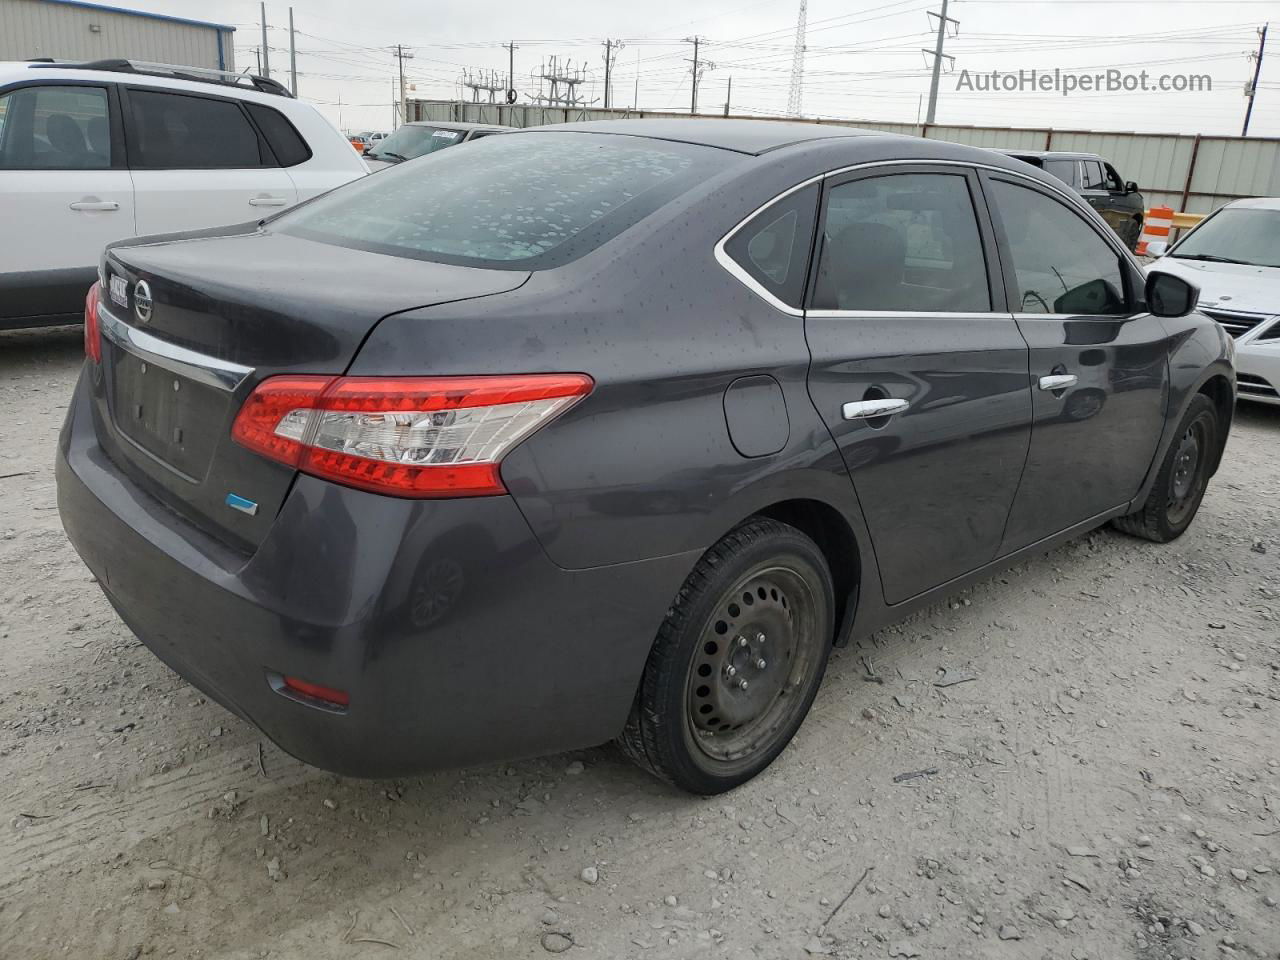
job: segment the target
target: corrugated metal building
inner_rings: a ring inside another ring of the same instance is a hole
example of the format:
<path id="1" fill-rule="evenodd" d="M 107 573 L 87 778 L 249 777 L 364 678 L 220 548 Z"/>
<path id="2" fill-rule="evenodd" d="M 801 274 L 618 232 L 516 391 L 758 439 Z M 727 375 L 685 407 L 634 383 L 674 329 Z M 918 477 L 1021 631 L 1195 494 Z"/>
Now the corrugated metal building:
<path id="1" fill-rule="evenodd" d="M 80 0 L 0 0 L 0 61 L 49 57 L 62 60 L 92 60 L 122 58 L 234 71 L 233 26 L 137 11 Z"/>
<path id="2" fill-rule="evenodd" d="M 1137 181 L 1148 207 L 1164 204 L 1178 211 L 1206 214 L 1240 197 L 1280 196 L 1280 139 L 1145 133 L 932 125 L 842 121 L 810 121 L 854 126 L 891 133 L 933 138 L 994 149 L 1055 150 L 1097 153 L 1111 161 L 1124 179 Z M 410 120 L 464 120 L 522 127 L 586 120 L 647 117 L 686 118 L 688 113 L 544 107 L 536 105 L 500 105 L 453 101 L 411 100 L 408 112 Z"/>

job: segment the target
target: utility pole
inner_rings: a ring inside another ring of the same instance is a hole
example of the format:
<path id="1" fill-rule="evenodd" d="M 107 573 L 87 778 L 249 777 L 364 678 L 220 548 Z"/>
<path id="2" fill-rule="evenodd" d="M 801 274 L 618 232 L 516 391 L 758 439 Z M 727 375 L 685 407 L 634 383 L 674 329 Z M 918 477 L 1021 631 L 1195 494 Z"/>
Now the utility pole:
<path id="1" fill-rule="evenodd" d="M 730 113 L 730 105 L 732 89 L 732 76 L 730 75 L 728 79 L 728 83 L 724 111 L 724 117 L 727 118 Z"/>
<path id="2" fill-rule="evenodd" d="M 407 122 L 407 113 L 406 90 L 404 71 L 404 60 L 414 58 L 413 51 L 406 52 L 402 44 L 397 44 L 394 49 L 398 60 L 399 70 L 399 96 L 398 121 L 396 127 L 402 123 Z"/>
<path id="3" fill-rule="evenodd" d="M 509 55 L 508 92 L 506 99 L 509 104 L 514 102 L 511 96 L 515 89 L 514 84 L 514 55 L 515 45 L 513 41 L 507 44 Z"/>
<path id="4" fill-rule="evenodd" d="M 697 113 L 697 95 L 701 74 L 704 70 L 714 70 L 716 65 L 710 61 L 699 59 L 699 46 L 703 38 L 695 34 L 693 37 L 684 38 L 684 42 L 691 42 L 693 46 L 692 71 L 691 98 L 691 116 Z"/>
<path id="5" fill-rule="evenodd" d="M 937 102 L 942 64 L 944 58 L 954 63 L 954 58 L 943 53 L 946 35 L 947 23 L 953 23 L 958 29 L 959 21 L 947 16 L 948 0 L 942 0 L 941 14 L 929 11 L 929 16 L 936 16 L 938 20 L 938 29 L 935 49 L 931 51 L 924 49 L 925 54 L 933 56 L 931 85 L 925 124 L 931 124 L 935 123 Z"/>
<path id="6" fill-rule="evenodd" d="M 267 32 L 267 25 L 265 11 L 265 2 L 260 2 L 262 44 L 262 76 L 269 78 L 270 74 Z"/>
<path id="7" fill-rule="evenodd" d="M 633 96 L 633 108 L 638 111 L 638 94 L 640 63 L 640 53 L 637 49 L 637 61 L 636 72 Z"/>
<path id="8" fill-rule="evenodd" d="M 613 66 L 619 51 L 624 47 L 623 42 L 606 39 L 605 44 L 605 55 L 604 102 L 604 108 L 609 109 L 612 105 L 612 99 L 611 86 L 613 74 Z"/>
<path id="9" fill-rule="evenodd" d="M 297 84 L 296 52 L 293 10 L 290 5 L 289 10 L 290 59 L 291 87 L 291 91 L 296 98 L 298 90 Z"/>
<path id="10" fill-rule="evenodd" d="M 1248 101 L 1242 132 L 1242 136 L 1248 136 L 1248 132 L 1253 108 L 1257 93 L 1265 49 L 1266 38 L 1269 24 L 1265 24 L 1259 31 L 1260 39 L 1258 51 L 1252 55 L 1256 60 L 1255 65 L 1255 71 L 1252 81 L 1246 88 L 1246 94 Z"/>

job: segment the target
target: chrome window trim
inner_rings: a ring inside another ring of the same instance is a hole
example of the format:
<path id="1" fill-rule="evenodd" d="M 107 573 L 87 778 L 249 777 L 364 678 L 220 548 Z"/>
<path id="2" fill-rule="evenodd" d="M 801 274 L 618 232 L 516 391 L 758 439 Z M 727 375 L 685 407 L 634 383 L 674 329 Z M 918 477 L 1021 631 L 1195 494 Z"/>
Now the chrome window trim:
<path id="1" fill-rule="evenodd" d="M 1047 320 L 1059 322 L 1066 321 L 1086 321 L 1090 320 L 1116 322 L 1123 322 L 1145 314 L 1141 312 L 1137 313 L 1107 314 L 1091 314 L 1077 313 L 1067 314 L 1018 311 L 1012 314 L 1015 320 Z"/>
<path id="2" fill-rule="evenodd" d="M 101 334 L 123 350 L 143 360 L 188 379 L 229 392 L 236 390 L 255 369 L 212 357 L 161 339 L 126 323 L 114 315 L 100 303 L 98 313 Z"/>
<path id="3" fill-rule="evenodd" d="M 1023 173 L 986 163 L 945 159 L 920 158 L 868 161 L 839 168 L 813 176 L 793 186 L 762 204 L 732 227 L 714 246 L 714 257 L 722 268 L 759 297 L 779 311 L 790 316 L 803 317 L 807 312 L 783 302 L 759 283 L 725 252 L 727 243 L 751 221 L 770 207 L 794 193 L 812 184 L 856 171 L 899 166 L 954 166 L 969 170 L 985 170 L 1022 180 L 1077 203 L 1084 202 L 1078 193 L 1057 184 L 1046 183 Z M 931 311 L 871 311 L 809 310 L 808 316 L 828 318 L 889 317 L 911 318 L 943 316 L 959 318 L 1016 316 L 1008 312 L 992 311 L 986 313 Z M 1109 237 L 1095 229 L 1095 234 L 1143 277 L 1145 272 L 1131 253 L 1116 238 Z M 1057 316 L 1043 314 L 1031 316 Z"/>
<path id="4" fill-rule="evenodd" d="M 994 319 L 1009 320 L 1014 316 L 1006 311 L 975 312 L 971 311 L 906 311 L 884 310 L 816 310 L 807 310 L 807 316 L 815 319 L 866 318 L 880 318 L 889 317 L 907 319 L 935 319 L 940 318 L 978 320 Z"/>

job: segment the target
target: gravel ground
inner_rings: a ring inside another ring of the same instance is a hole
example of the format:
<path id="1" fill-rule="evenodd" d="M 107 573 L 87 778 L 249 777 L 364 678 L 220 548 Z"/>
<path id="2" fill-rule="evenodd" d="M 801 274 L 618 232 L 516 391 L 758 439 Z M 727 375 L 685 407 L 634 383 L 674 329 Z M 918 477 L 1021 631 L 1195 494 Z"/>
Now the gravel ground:
<path id="1" fill-rule="evenodd" d="M 1241 408 L 1224 464 L 1190 533 L 1162 548 L 1103 529 L 1014 569 L 835 656 L 813 713 L 792 746 L 764 776 L 725 797 L 706 801 L 672 793 L 607 749 L 394 782 L 344 780 L 298 764 L 168 671 L 120 624 L 65 539 L 56 512 L 51 462 L 65 401 L 81 362 L 78 330 L 0 335 L 0 940 L 2 958 L 273 957 L 523 958 L 567 951 L 581 957 L 1211 958 L 1280 957 L 1280 409 Z"/>

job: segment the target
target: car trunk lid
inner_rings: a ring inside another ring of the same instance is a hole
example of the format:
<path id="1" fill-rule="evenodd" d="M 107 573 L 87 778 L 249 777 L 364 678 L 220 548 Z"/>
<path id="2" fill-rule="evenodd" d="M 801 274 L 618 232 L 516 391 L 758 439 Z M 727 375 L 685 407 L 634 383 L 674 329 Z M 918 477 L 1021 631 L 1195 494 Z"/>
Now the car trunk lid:
<path id="1" fill-rule="evenodd" d="M 262 539 L 293 481 L 294 470 L 247 451 L 231 440 L 230 427 L 246 396 L 266 377 L 285 373 L 343 374 L 371 330 L 382 317 L 404 310 L 496 294 L 519 287 L 528 277 L 526 272 L 476 269 L 380 255 L 257 230 L 248 233 L 113 247 L 105 258 L 102 302 L 103 358 L 95 384 L 100 438 L 109 455 L 135 482 L 211 536 L 248 552 Z"/>

